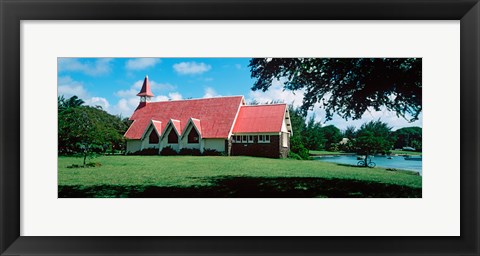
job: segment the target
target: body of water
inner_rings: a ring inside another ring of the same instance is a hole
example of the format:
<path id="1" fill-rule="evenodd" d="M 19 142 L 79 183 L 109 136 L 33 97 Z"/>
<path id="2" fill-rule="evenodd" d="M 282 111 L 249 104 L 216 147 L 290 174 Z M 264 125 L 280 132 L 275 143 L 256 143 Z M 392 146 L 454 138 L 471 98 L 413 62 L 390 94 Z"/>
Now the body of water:
<path id="1" fill-rule="evenodd" d="M 391 159 L 385 156 L 375 156 L 370 159 L 376 164 L 377 167 L 391 168 L 398 169 L 415 171 L 420 173 L 420 176 L 422 173 L 422 160 L 405 160 L 405 157 L 401 156 L 391 156 Z M 341 155 L 337 156 L 328 156 L 316 157 L 313 159 L 317 160 L 336 163 L 344 164 L 357 165 L 358 161 L 356 155 Z"/>

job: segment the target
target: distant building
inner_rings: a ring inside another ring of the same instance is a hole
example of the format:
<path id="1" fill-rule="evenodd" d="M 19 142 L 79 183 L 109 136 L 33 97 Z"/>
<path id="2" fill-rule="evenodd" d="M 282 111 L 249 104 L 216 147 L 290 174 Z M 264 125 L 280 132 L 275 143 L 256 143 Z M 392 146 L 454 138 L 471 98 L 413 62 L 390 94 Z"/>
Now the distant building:
<path id="1" fill-rule="evenodd" d="M 350 140 L 347 138 L 342 138 L 342 140 L 337 144 L 342 145 L 343 145 L 347 144 Z"/>
<path id="2" fill-rule="evenodd" d="M 125 134 L 127 142 L 127 153 L 139 152 L 145 149 L 158 149 L 158 154 L 164 147 L 170 147 L 177 151 L 183 148 L 199 149 L 202 153 L 206 149 L 223 152 L 227 155 L 242 155 L 268 157 L 274 158 L 287 157 L 290 145 L 290 137 L 292 133 L 290 117 L 286 104 L 252 105 L 246 105 L 243 96 L 233 96 L 197 99 L 149 102 L 153 96 L 147 76 L 139 93 L 140 103 L 130 119 L 134 121 Z"/>

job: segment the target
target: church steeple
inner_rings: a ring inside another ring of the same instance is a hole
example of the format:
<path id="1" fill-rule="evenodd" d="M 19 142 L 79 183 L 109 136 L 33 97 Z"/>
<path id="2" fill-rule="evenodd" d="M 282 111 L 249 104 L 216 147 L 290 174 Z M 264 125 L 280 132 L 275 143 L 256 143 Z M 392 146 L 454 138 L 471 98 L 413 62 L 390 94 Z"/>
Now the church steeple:
<path id="1" fill-rule="evenodd" d="M 138 107 L 136 108 L 138 109 L 143 107 L 147 105 L 147 104 L 151 99 L 154 95 L 151 91 L 150 84 L 148 79 L 148 75 L 147 75 L 144 80 L 141 90 L 141 91 L 136 95 L 140 97 L 140 102 Z"/>

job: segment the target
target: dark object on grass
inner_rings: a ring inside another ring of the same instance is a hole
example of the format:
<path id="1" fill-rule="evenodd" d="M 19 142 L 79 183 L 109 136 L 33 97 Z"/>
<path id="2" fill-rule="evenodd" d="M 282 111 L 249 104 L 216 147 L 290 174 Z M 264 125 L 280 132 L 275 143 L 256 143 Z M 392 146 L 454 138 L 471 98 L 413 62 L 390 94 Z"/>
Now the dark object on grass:
<path id="1" fill-rule="evenodd" d="M 221 156 L 225 154 L 222 152 L 220 152 L 214 149 L 205 149 L 203 153 L 204 156 Z"/>
<path id="2" fill-rule="evenodd" d="M 66 167 L 68 168 L 85 168 L 98 167 L 102 166 L 102 164 L 98 162 L 88 162 L 90 163 L 86 163 L 85 166 L 79 165 L 77 164 L 73 164 Z"/>
<path id="3" fill-rule="evenodd" d="M 102 166 L 102 164 L 98 162 L 89 162 L 91 163 L 87 163 L 86 166 L 87 167 L 98 167 Z"/>
<path id="4" fill-rule="evenodd" d="M 170 146 L 166 146 L 168 147 L 163 148 L 160 153 L 160 155 L 165 156 L 173 156 L 178 154 L 177 151 L 176 151 Z"/>
<path id="5" fill-rule="evenodd" d="M 130 155 L 158 155 L 158 149 L 154 148 L 144 148 L 146 149 L 142 149 L 142 150 L 131 153 L 128 154 Z"/>
<path id="6" fill-rule="evenodd" d="M 201 153 L 199 149 L 183 148 L 179 151 L 178 155 L 179 153 L 179 155 L 183 155 L 200 156 L 201 154 Z"/>

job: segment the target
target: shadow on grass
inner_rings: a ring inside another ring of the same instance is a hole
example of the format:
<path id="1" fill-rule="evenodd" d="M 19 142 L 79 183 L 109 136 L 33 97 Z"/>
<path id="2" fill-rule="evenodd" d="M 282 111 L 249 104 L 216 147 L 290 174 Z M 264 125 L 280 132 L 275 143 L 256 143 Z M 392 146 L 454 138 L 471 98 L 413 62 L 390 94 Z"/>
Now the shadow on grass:
<path id="1" fill-rule="evenodd" d="M 340 198 L 397 198 L 422 197 L 422 189 L 396 185 L 340 179 L 300 178 L 295 177 L 287 178 L 245 177 L 222 176 L 207 180 L 211 184 L 206 186 L 186 187 L 129 186 L 114 186 L 110 185 L 92 186 L 59 186 L 59 198 L 91 198 L 95 197 L 144 198 L 308 198 L 317 197 Z"/>

